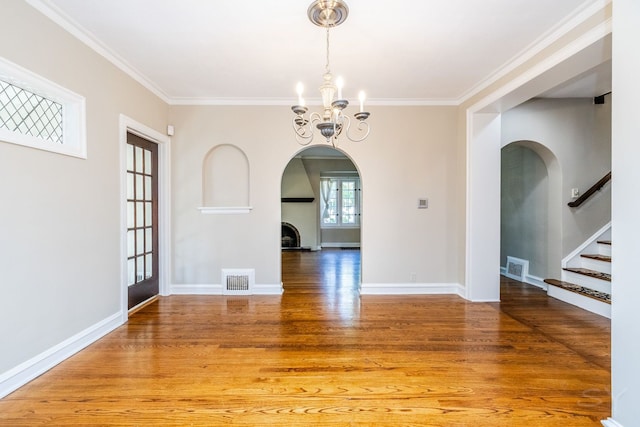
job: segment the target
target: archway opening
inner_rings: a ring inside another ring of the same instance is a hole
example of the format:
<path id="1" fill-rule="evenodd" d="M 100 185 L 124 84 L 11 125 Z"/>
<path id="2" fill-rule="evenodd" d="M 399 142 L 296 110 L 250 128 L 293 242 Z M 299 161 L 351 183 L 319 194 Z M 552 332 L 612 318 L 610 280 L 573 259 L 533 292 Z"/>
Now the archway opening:
<path id="1" fill-rule="evenodd" d="M 361 259 L 362 195 L 360 174 L 356 165 L 344 152 L 334 148 L 317 146 L 303 149 L 290 160 L 283 172 L 281 185 L 282 265 L 284 291 L 293 286 L 287 278 L 304 276 L 311 277 L 316 274 L 318 285 L 326 291 L 331 290 L 334 295 L 359 293 L 361 277 Z M 293 268 L 298 269 L 293 277 L 290 273 Z M 295 246 L 290 245 L 295 239 Z M 301 271 L 307 267 L 308 271 Z"/>
<path id="2" fill-rule="evenodd" d="M 505 145 L 501 151 L 501 242 L 500 259 L 501 267 L 508 276 L 513 277 L 509 272 L 509 266 L 520 265 L 518 272 L 522 274 L 518 280 L 545 288 L 544 278 L 554 277 L 559 273 L 561 262 L 561 180 L 559 164 L 554 154 L 542 144 L 531 141 L 517 141 Z"/>

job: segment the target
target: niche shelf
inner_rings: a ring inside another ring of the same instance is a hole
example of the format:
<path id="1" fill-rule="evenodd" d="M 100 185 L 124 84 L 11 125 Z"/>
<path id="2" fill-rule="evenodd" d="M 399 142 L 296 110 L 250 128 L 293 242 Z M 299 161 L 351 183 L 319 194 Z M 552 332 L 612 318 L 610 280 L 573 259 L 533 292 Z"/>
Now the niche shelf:
<path id="1" fill-rule="evenodd" d="M 203 214 L 245 214 L 249 213 L 252 209 L 252 207 L 249 206 L 245 207 L 198 207 L 198 210 Z"/>
<path id="2" fill-rule="evenodd" d="M 223 144 L 214 147 L 206 154 L 203 161 L 202 176 L 202 206 L 197 209 L 203 214 L 248 214 L 252 209 L 250 202 L 250 170 L 247 156 L 240 148 L 229 144 Z"/>

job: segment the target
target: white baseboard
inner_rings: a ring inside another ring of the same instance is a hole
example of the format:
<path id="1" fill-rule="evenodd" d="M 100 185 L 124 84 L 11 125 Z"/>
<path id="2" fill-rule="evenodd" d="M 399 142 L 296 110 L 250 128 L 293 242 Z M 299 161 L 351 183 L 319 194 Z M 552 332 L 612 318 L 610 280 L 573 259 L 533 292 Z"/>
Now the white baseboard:
<path id="1" fill-rule="evenodd" d="M 460 284 L 454 283 L 368 283 L 362 283 L 360 287 L 360 295 L 428 295 L 451 294 L 463 296 L 463 288 Z"/>
<path id="2" fill-rule="evenodd" d="M 614 419 L 610 418 L 606 419 L 608 420 L 602 420 L 601 422 L 604 427 L 624 427 L 623 425 L 617 422 Z"/>
<path id="3" fill-rule="evenodd" d="M 170 287 L 170 293 L 173 295 L 223 295 L 223 286 L 220 284 L 172 284 Z M 253 295 L 281 295 L 283 292 L 283 288 L 282 284 L 255 284 L 253 287 Z"/>
<path id="4" fill-rule="evenodd" d="M 223 291 L 223 288 L 221 284 L 171 284 L 170 287 L 170 295 L 222 295 Z"/>
<path id="5" fill-rule="evenodd" d="M 544 282 L 544 279 L 528 274 L 525 278 L 525 283 L 527 283 L 537 287 L 541 288 L 546 291 L 548 289 L 548 285 Z"/>
<path id="6" fill-rule="evenodd" d="M 123 318 L 122 313 L 118 312 L 80 332 L 34 357 L 5 372 L 0 375 L 0 399 L 31 381 L 55 366 L 104 336 L 123 324 Z"/>
<path id="7" fill-rule="evenodd" d="M 253 290 L 253 295 L 280 295 L 284 292 L 282 284 L 255 284 Z"/>
<path id="8" fill-rule="evenodd" d="M 352 243 L 346 242 L 322 242 L 321 247 L 330 248 L 358 248 L 362 245 L 361 244 L 360 242 L 350 242 Z"/>
<path id="9" fill-rule="evenodd" d="M 531 285 L 539 287 L 546 291 L 548 289 L 548 285 L 544 282 L 544 279 L 530 274 L 527 274 L 524 279 L 524 283 L 531 284 Z M 506 276 L 506 267 L 505 267 L 500 266 L 500 274 Z"/>

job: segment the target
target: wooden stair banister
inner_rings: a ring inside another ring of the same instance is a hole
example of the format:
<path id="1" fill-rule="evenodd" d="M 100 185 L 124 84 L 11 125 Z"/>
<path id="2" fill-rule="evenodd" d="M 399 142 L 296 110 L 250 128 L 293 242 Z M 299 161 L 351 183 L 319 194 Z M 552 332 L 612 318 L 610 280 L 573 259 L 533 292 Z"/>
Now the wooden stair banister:
<path id="1" fill-rule="evenodd" d="M 568 207 L 578 207 L 583 203 L 595 193 L 601 189 L 607 182 L 611 180 L 611 172 L 609 172 L 597 182 L 578 198 L 574 201 L 568 203 Z"/>

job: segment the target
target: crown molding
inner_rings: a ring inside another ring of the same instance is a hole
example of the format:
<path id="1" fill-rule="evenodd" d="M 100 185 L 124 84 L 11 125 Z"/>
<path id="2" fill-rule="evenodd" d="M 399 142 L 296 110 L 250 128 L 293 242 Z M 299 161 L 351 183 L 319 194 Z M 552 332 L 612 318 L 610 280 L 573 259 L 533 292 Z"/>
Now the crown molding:
<path id="1" fill-rule="evenodd" d="M 152 81 L 125 60 L 99 41 L 90 33 L 85 30 L 75 21 L 48 0 L 24 0 L 29 4 L 117 67 L 169 105 L 180 106 L 291 106 L 291 99 L 276 98 L 272 99 L 231 98 L 204 98 L 170 97 Z M 577 9 L 565 19 L 541 36 L 486 78 L 479 82 L 456 99 L 384 98 L 367 100 L 367 105 L 378 106 L 460 106 L 529 60 L 595 14 L 604 10 L 613 0 L 593 0 L 592 2 Z M 308 101 L 308 105 L 321 105 L 320 99 Z"/>
<path id="2" fill-rule="evenodd" d="M 168 104 L 176 106 L 292 106 L 292 98 L 282 99 L 259 99 L 237 98 L 169 98 Z M 453 99 L 423 99 L 401 98 L 395 99 L 377 98 L 373 98 L 366 101 L 367 106 L 458 106 L 460 101 Z M 307 106 L 322 106 L 321 99 L 312 99 L 310 100 L 305 100 Z"/>
<path id="3" fill-rule="evenodd" d="M 593 0 L 591 3 L 578 8 L 564 20 L 560 22 L 521 51 L 485 79 L 471 88 L 458 99 L 457 105 L 461 105 L 511 72 L 528 61 L 575 28 L 597 13 L 604 10 L 613 0 Z"/>
<path id="4" fill-rule="evenodd" d="M 90 33 L 86 31 L 75 21 L 56 6 L 47 0 L 24 0 L 30 5 L 57 24 L 87 46 L 103 57 L 166 103 L 170 104 L 171 98 L 165 93 L 153 82 L 137 70 L 126 61 L 99 41 Z"/>

